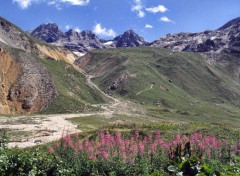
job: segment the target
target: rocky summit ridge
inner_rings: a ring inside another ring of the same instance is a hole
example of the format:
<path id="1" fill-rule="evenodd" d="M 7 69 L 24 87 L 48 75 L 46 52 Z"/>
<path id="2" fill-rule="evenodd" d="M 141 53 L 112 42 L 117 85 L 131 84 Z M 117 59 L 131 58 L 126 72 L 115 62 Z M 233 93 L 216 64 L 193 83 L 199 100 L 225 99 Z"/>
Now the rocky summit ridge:
<path id="1" fill-rule="evenodd" d="M 91 31 L 90 30 L 86 30 L 79 32 L 76 31 L 72 29 L 66 32 L 62 32 L 59 27 L 55 24 L 53 23 L 54 24 L 48 23 L 50 24 L 43 24 L 39 26 L 35 29 L 28 32 L 29 34 L 30 35 L 38 39 L 51 44 L 64 47 L 72 51 L 76 54 L 80 55 L 85 53 L 93 49 L 104 49 L 108 48 L 127 47 L 132 47 L 143 46 L 147 45 L 147 42 L 143 40 L 145 39 L 144 38 L 140 36 L 132 30 L 129 30 L 111 40 L 105 40 L 98 38 L 98 36 Z"/>
<path id="2" fill-rule="evenodd" d="M 201 52 L 220 53 L 221 51 L 234 52 L 240 52 L 240 17 L 237 18 L 232 20 L 231 20 L 221 27 L 215 30 L 207 30 L 203 32 L 197 33 L 189 33 L 183 32 L 176 34 L 168 34 L 164 37 L 160 38 L 160 39 L 155 41 L 150 44 L 151 47 L 161 47 L 170 49 L 174 51 L 180 51 L 197 52 Z"/>
<path id="3" fill-rule="evenodd" d="M 144 39 L 144 38 L 140 36 L 132 30 L 129 30 L 123 33 L 123 34 L 118 36 L 113 39 L 114 43 L 115 41 L 115 46 L 118 47 L 133 47 L 144 46 L 148 44 Z"/>
<path id="4" fill-rule="evenodd" d="M 81 55 L 93 49 L 117 48 L 120 47 L 131 47 L 146 46 L 167 48 L 176 51 L 198 52 L 202 52 L 219 53 L 223 50 L 229 52 L 240 52 L 240 16 L 228 22 L 221 27 L 215 30 L 208 30 L 201 32 L 197 33 L 183 32 L 175 34 L 168 34 L 161 38 L 150 43 L 146 42 L 143 37 L 140 36 L 132 30 L 127 30 L 121 35 L 117 36 L 111 40 L 105 40 L 101 39 L 95 34 L 89 30 L 85 30 L 81 32 L 77 32 L 72 29 L 66 32 L 62 32 L 60 28 L 55 24 L 43 24 L 28 33 L 36 38 L 45 42 L 64 47 L 72 51 L 76 54 Z"/>

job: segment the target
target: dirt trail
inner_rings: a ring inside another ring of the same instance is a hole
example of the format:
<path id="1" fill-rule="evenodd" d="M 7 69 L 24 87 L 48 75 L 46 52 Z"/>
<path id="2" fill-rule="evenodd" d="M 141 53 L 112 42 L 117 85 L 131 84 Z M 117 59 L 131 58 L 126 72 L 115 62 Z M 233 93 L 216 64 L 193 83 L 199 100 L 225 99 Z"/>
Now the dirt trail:
<path id="1" fill-rule="evenodd" d="M 110 104 L 97 104 L 91 106 L 100 107 L 104 112 L 83 113 L 77 114 L 64 114 L 42 115 L 21 116 L 15 117 L 0 117 L 0 129 L 5 129 L 16 136 L 13 140 L 9 142 L 8 147 L 17 147 L 22 148 L 31 147 L 36 145 L 43 144 L 60 139 L 62 135 L 67 133 L 70 134 L 81 132 L 76 126 L 66 119 L 77 117 L 83 117 L 95 115 L 100 115 L 106 118 L 111 118 L 114 113 L 123 114 L 131 116 L 143 115 L 145 112 L 140 106 L 125 100 L 121 100 L 104 93 L 96 84 L 90 80 L 94 77 L 91 75 L 89 75 L 79 68 L 73 65 L 74 68 L 83 74 L 86 78 L 86 84 L 91 87 L 98 91 L 109 100 Z"/>
<path id="2" fill-rule="evenodd" d="M 154 84 L 151 84 L 149 88 L 143 90 L 138 92 L 138 93 L 135 94 L 138 95 L 142 93 L 152 89 Z"/>

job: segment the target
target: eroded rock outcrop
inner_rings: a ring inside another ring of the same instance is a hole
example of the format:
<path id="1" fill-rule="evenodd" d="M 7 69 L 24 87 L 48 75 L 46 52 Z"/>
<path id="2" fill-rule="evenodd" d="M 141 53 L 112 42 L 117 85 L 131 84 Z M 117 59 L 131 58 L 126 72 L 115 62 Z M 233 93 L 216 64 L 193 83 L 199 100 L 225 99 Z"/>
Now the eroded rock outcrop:
<path id="1" fill-rule="evenodd" d="M 51 76 L 41 64 L 34 58 L 29 54 L 21 50 L 5 49 L 1 46 L 0 53 L 0 78 L 1 82 L 0 93 L 0 114 L 31 113 L 38 112 L 42 110 L 48 106 L 57 97 L 58 93 L 57 89 Z"/>
<path id="2" fill-rule="evenodd" d="M 0 90 L 0 114 L 8 114 L 12 112 L 12 109 L 15 109 L 15 105 L 17 110 L 19 106 L 20 108 L 20 103 L 18 104 L 17 102 L 16 105 L 13 101 L 9 101 L 9 95 L 11 94 L 10 90 L 11 88 L 16 82 L 20 72 L 20 68 L 19 66 L 9 53 L 8 53 L 1 48 L 0 49 L 0 83 L 1 81 Z"/>

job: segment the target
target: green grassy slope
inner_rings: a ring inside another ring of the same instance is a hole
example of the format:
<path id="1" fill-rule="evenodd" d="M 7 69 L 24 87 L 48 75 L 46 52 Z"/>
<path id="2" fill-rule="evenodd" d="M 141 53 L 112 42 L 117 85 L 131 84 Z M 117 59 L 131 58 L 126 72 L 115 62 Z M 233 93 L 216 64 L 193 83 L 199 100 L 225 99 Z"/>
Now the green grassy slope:
<path id="1" fill-rule="evenodd" d="M 84 76 L 80 73 L 75 70 L 72 66 L 68 64 L 63 61 L 59 61 L 42 59 L 38 59 L 47 69 L 52 76 L 57 87 L 59 95 L 49 107 L 41 113 L 69 113 L 82 112 L 91 111 L 95 109 L 89 105 L 91 104 L 96 104 L 105 102 L 104 98 L 97 92 L 86 85 L 86 81 Z"/>
<path id="2" fill-rule="evenodd" d="M 145 105 L 147 107 L 149 114 L 170 120 L 184 120 L 203 122 L 230 123 L 239 126 L 240 122 L 239 99 L 240 96 L 239 83 L 224 73 L 227 71 L 217 65 L 210 65 L 201 55 L 194 53 L 173 53 L 168 50 L 156 48 L 122 48 L 111 50 L 95 50 L 91 52 L 91 59 L 85 67 L 85 71 L 95 76 L 94 80 L 104 91 L 117 96 L 121 96 L 132 101 Z M 113 84 L 117 85 L 115 90 L 110 88 Z"/>

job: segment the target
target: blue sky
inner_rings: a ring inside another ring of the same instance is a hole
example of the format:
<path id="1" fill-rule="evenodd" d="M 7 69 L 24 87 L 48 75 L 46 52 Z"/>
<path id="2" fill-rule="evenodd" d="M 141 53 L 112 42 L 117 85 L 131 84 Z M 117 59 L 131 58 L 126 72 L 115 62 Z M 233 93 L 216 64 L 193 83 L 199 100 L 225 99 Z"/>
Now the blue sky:
<path id="1" fill-rule="evenodd" d="M 210 29 L 217 29 L 229 20 L 240 16 L 240 0 L 1 0 L 0 9 L 0 15 L 19 26 L 25 30 L 34 29 L 40 24 L 45 23 L 57 23 L 63 31 L 72 28 L 79 31 L 87 29 L 92 30 L 102 38 L 108 39 L 120 34 L 129 29 L 132 29 L 148 41 L 152 41 L 161 37 L 169 33 L 188 32 L 198 32 Z"/>

